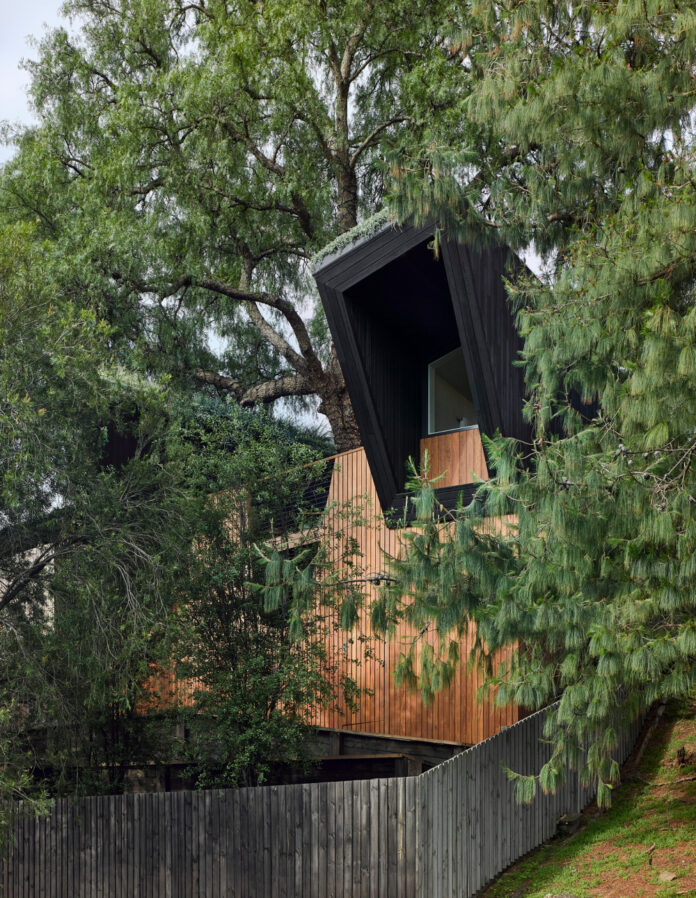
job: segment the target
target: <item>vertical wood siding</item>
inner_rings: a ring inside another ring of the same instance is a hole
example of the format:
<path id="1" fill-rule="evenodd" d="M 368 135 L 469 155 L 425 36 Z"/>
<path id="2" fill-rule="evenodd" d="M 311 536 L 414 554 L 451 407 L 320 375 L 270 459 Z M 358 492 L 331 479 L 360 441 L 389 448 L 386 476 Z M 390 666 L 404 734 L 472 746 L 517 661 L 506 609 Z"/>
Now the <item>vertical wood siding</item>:
<path id="1" fill-rule="evenodd" d="M 361 611 L 358 627 L 349 634 L 341 629 L 335 617 L 327 620 L 324 633 L 328 657 L 335 668 L 337 685 L 344 675 L 355 679 L 361 692 L 358 712 L 353 713 L 341 698 L 332 708 L 318 709 L 311 722 L 316 726 L 418 739 L 475 744 L 520 719 L 516 707 L 496 708 L 492 701 L 478 701 L 476 697 L 482 681 L 478 671 L 467 672 L 465 663 L 461 663 L 450 687 L 437 694 L 431 706 L 425 706 L 419 693 L 394 685 L 394 670 L 401 652 L 406 650 L 415 633 L 404 623 L 388 641 L 373 636 L 367 606 Z M 394 556 L 401 550 L 401 530 L 387 528 L 364 450 L 360 448 L 336 456 L 328 496 L 327 536 L 332 546 L 332 560 L 337 569 L 345 571 L 346 579 L 383 573 L 387 570 L 386 555 Z M 420 441 L 421 461 L 428 450 L 431 479 L 443 475 L 437 486 L 454 486 L 489 477 L 478 428 L 428 437 Z M 176 705 L 191 705 L 198 681 L 177 679 L 171 671 L 157 670 L 146 683 L 151 698 L 140 703 L 143 713 Z M 345 564 L 344 551 L 350 540 L 355 540 L 361 554 L 355 571 Z M 474 633 L 460 641 L 460 657 L 466 661 Z M 436 635 L 425 633 L 419 642 L 436 644 Z M 349 508 L 362 510 L 360 521 L 345 512 Z M 369 602 L 377 589 L 364 583 Z"/>
<path id="2" fill-rule="evenodd" d="M 421 463 L 427 450 L 429 461 L 429 475 L 431 479 L 441 477 L 435 485 L 439 488 L 471 483 L 477 480 L 488 480 L 488 473 L 480 433 L 477 427 L 420 439 Z"/>
<path id="3" fill-rule="evenodd" d="M 592 789 L 580 787 L 573 772 L 554 796 L 539 795 L 529 806 L 518 805 L 502 765 L 523 773 L 537 772 L 548 756 L 549 746 L 540 740 L 546 711 L 539 712 L 417 777 L 198 792 L 164 793 L 56 800 L 48 817 L 37 820 L 17 813 L 10 841 L 1 853 L 0 882 L 3 898 L 469 898 L 518 858 L 554 834 L 559 815 L 580 811 L 592 799 Z M 637 721 L 622 730 L 615 758 L 624 761 L 635 742 L 641 723 Z"/>
<path id="4" fill-rule="evenodd" d="M 362 610 L 358 627 L 349 635 L 338 627 L 328 627 L 326 639 L 329 657 L 337 661 L 339 672 L 354 677 L 361 689 L 369 692 L 361 697 L 359 710 L 353 714 L 343 701 L 336 707 L 319 711 L 312 722 L 319 726 L 398 736 L 473 744 L 494 734 L 502 727 L 513 723 L 520 717 L 517 707 L 498 708 L 490 701 L 477 701 L 476 694 L 481 685 L 481 675 L 461 664 L 450 687 L 437 694 L 431 705 L 425 707 L 420 694 L 394 684 L 394 670 L 401 652 L 406 650 L 415 633 L 404 623 L 387 641 L 373 638 L 367 607 Z M 333 561 L 339 570 L 346 570 L 346 580 L 357 574 L 343 562 L 344 547 L 351 538 L 357 541 L 361 554 L 362 575 L 369 576 L 386 571 L 385 555 L 396 555 L 400 550 L 400 530 L 386 527 L 364 450 L 360 448 L 337 456 L 329 492 L 329 506 L 334 508 L 327 525 L 333 534 Z M 479 431 L 474 429 L 427 438 L 420 445 L 428 449 L 431 459 L 431 477 L 447 471 L 443 485 L 472 482 L 471 472 L 484 479 L 487 475 Z M 343 506 L 361 503 L 366 506 L 365 521 L 354 523 L 343 517 Z M 460 656 L 466 660 L 474 633 L 460 640 Z M 420 645 L 427 640 L 436 645 L 436 634 L 426 633 L 420 638 Z M 364 659 L 365 647 L 368 643 L 373 657 Z M 368 587 L 368 597 L 374 595 L 375 587 Z"/>

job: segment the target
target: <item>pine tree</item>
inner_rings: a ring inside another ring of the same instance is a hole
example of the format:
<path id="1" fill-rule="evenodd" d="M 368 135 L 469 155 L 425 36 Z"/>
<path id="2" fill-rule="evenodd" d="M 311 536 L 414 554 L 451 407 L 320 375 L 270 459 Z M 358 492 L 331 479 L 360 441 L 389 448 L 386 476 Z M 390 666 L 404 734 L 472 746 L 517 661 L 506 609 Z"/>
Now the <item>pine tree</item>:
<path id="1" fill-rule="evenodd" d="M 422 673 L 425 692 L 447 678 L 450 639 L 471 620 L 477 624 L 481 659 L 500 647 L 519 646 L 505 672 L 488 669 L 499 698 L 537 709 L 560 695 L 560 707 L 548 723 L 555 754 L 541 774 L 541 786 L 551 789 L 566 760 L 579 752 L 584 774 L 598 780 L 600 801 L 607 801 L 619 771 L 613 759 L 617 707 L 632 715 L 657 699 L 687 695 L 696 685 L 696 406 L 696 208 L 694 115 L 696 3 L 648 2 L 480 4 L 463 7 L 448 39 L 461 73 L 456 147 L 442 129 L 428 141 L 405 140 L 394 160 L 391 202 L 401 215 L 436 216 L 447 235 L 474 241 L 503 240 L 519 251 L 532 245 L 545 263 L 545 277 L 516 276 L 509 285 L 510 302 L 517 313 L 528 389 L 526 413 L 533 426 L 533 445 L 516 447 L 501 439 L 490 445 L 496 476 L 481 492 L 481 503 L 458 513 L 444 535 L 427 510 L 395 575 L 415 603 L 405 612 L 396 593 L 384 599 L 377 616 L 385 626 L 391 615 L 409 614 L 416 625 L 429 619 L 442 635 L 442 653 Z M 503 513 L 513 515 L 506 526 L 491 525 Z M 429 487 L 422 484 L 421 506 L 428 505 Z M 404 660 L 404 676 L 418 674 Z"/>

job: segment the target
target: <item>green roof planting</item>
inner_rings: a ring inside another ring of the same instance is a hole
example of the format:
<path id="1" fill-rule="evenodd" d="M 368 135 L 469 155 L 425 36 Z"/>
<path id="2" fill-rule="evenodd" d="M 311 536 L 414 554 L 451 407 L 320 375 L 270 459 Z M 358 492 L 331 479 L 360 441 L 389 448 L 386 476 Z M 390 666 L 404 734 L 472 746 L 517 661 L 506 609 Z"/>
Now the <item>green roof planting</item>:
<path id="1" fill-rule="evenodd" d="M 396 225 L 396 220 L 390 219 L 388 210 L 385 208 L 360 223 L 355 227 L 341 234 L 320 250 L 312 257 L 310 265 L 312 273 L 317 271 L 330 260 L 340 255 L 349 248 L 353 247 L 362 241 L 371 237 L 379 231 Z"/>

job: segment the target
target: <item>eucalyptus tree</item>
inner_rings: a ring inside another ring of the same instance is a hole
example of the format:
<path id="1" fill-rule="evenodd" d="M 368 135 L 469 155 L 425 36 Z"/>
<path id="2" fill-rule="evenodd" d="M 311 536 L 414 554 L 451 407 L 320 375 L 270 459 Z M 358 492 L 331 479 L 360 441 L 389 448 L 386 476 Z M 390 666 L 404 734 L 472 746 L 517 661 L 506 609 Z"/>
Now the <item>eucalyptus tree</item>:
<path id="1" fill-rule="evenodd" d="M 18 135 L 19 153 L 3 172 L 1 196 L 3 215 L 34 220 L 45 243 L 46 261 L 77 302 L 94 306 L 112 327 L 123 360 L 151 371 L 167 371 L 191 388 L 229 393 L 246 405 L 316 395 L 330 422 L 339 451 L 357 444 L 358 435 L 342 375 L 308 280 L 308 262 L 314 251 L 378 206 L 382 194 L 383 150 L 402 130 L 424 129 L 410 110 L 423 87 L 412 71 L 427 53 L 446 58 L 451 52 L 440 34 L 440 4 L 392 0 L 333 4 L 322 0 L 254 2 L 250 0 L 70 0 L 65 7 L 75 29 L 54 31 L 39 44 L 39 59 L 31 64 L 31 93 L 40 124 Z"/>

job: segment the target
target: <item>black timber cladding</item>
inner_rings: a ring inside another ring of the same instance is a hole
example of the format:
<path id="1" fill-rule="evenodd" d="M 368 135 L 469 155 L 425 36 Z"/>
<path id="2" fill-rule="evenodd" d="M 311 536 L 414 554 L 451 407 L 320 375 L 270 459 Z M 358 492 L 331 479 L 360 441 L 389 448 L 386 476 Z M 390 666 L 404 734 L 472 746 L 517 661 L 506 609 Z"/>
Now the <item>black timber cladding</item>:
<path id="1" fill-rule="evenodd" d="M 515 326 L 503 281 L 522 265 L 506 246 L 499 246 L 481 250 L 465 244 L 449 243 L 445 241 L 442 246 L 442 254 L 464 351 L 478 351 L 478 365 L 472 363 L 470 379 L 472 390 L 480 392 L 477 409 L 481 431 L 491 436 L 497 429 L 504 435 L 530 441 L 531 431 L 522 414 L 525 392 L 523 368 L 513 363 L 520 358 L 523 345 Z"/>
<path id="2" fill-rule="evenodd" d="M 492 435 L 497 431 L 521 440 L 529 440 L 529 429 L 522 416 L 524 382 L 522 369 L 514 365 L 522 346 L 510 314 L 503 279 L 515 257 L 504 246 L 480 251 L 464 244 L 442 242 L 441 260 L 436 260 L 428 246 L 433 234 L 433 227 L 389 227 L 325 262 L 314 272 L 380 501 L 384 509 L 402 509 L 407 458 L 418 459 L 423 426 L 425 374 L 429 362 L 461 344 L 481 433 Z M 451 505 L 450 489 L 444 498 Z"/>

